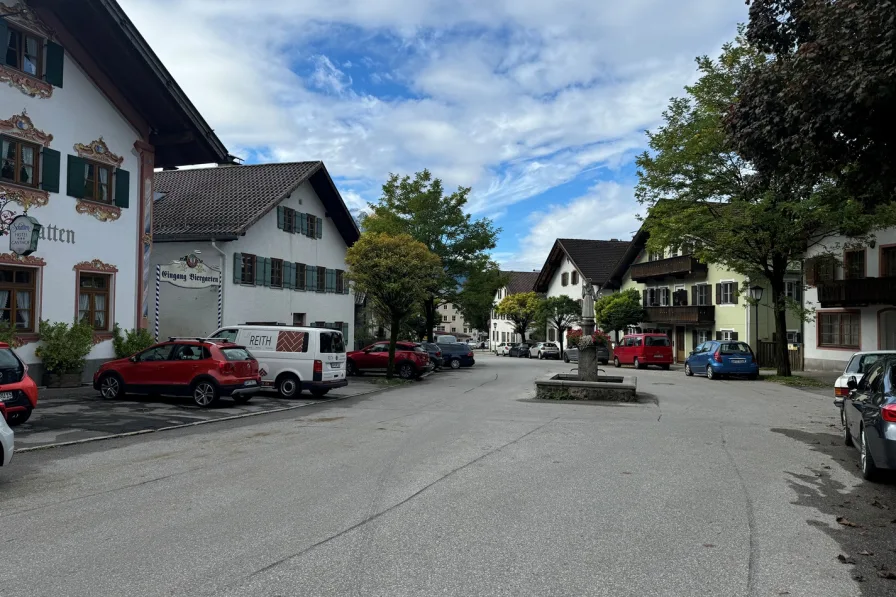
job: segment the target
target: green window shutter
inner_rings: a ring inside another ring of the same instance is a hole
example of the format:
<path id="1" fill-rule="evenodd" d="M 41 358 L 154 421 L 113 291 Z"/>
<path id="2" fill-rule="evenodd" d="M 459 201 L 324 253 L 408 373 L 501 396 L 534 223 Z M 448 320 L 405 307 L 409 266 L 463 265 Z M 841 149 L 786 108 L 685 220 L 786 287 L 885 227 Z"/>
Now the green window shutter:
<path id="1" fill-rule="evenodd" d="M 265 281 L 264 272 L 264 266 L 265 258 L 256 256 L 255 259 L 255 282 L 256 286 L 263 286 Z"/>
<path id="2" fill-rule="evenodd" d="M 234 253 L 233 258 L 233 282 L 236 284 L 240 284 L 242 280 L 242 253 Z"/>
<path id="3" fill-rule="evenodd" d="M 264 280 L 264 285 L 268 287 L 272 286 L 271 285 L 272 271 L 272 262 L 271 258 L 264 258 L 264 270 L 263 274 Z"/>
<path id="4" fill-rule="evenodd" d="M 285 222 L 285 208 L 282 206 L 277 206 L 277 225 L 278 229 L 283 230 Z"/>
<path id="5" fill-rule="evenodd" d="M 61 45 L 51 42 L 47 42 L 46 53 L 45 81 L 56 87 L 63 88 L 63 83 L 64 50 Z"/>
<path id="6" fill-rule="evenodd" d="M 61 156 L 60 152 L 48 148 L 44 148 L 41 153 L 42 154 L 41 175 L 42 179 L 41 184 L 42 189 L 49 192 L 58 193 L 60 189 Z M 0 35 L 1 40 L 3 35 Z"/>
<path id="7" fill-rule="evenodd" d="M 86 161 L 77 156 L 67 155 L 67 195 L 77 198 L 83 198 L 85 193 L 86 171 Z"/>
<path id="8" fill-rule="evenodd" d="M 307 235 L 307 226 L 305 214 L 297 212 L 296 216 L 297 220 L 297 232 L 303 235 Z"/>
<path id="9" fill-rule="evenodd" d="M 323 222 L 322 218 L 316 218 L 316 235 L 318 239 L 322 238 L 322 232 Z"/>
<path id="10" fill-rule="evenodd" d="M 121 208 L 129 208 L 129 203 L 130 184 L 129 181 L 129 172 L 122 169 L 115 170 L 114 204 Z"/>
<path id="11" fill-rule="evenodd" d="M 318 279 L 318 268 L 311 265 L 311 272 L 310 279 L 311 283 L 309 286 L 309 290 L 314 291 L 317 289 Z"/>
<path id="12" fill-rule="evenodd" d="M 342 326 L 342 331 L 344 342 L 348 342 L 348 332 L 349 324 L 345 322 L 343 322 L 341 328 Z"/>
<path id="13" fill-rule="evenodd" d="M 9 40 L 8 25 L 5 19 L 0 18 L 0 40 Z M 3 42 L 5 45 L 9 41 L 5 41 Z M 3 64 L 5 64 L 5 59 L 3 59 Z M 4 49 L 6 47 L 4 44 Z"/>
<path id="14" fill-rule="evenodd" d="M 332 268 L 329 272 L 330 281 L 329 288 L 329 292 L 336 293 L 336 276 L 337 272 Z"/>
<path id="15" fill-rule="evenodd" d="M 283 284 L 284 288 L 289 289 L 293 289 L 295 280 L 295 267 L 294 263 L 290 262 L 283 262 Z"/>

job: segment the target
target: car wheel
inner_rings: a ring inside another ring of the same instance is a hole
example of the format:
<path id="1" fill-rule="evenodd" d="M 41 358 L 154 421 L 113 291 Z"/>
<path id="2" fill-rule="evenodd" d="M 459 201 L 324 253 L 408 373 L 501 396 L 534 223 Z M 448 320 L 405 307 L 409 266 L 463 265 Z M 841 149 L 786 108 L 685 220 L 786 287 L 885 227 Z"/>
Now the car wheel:
<path id="1" fill-rule="evenodd" d="M 619 368 L 621 367 L 621 364 L 618 358 L 619 357 L 614 357 L 614 367 Z"/>
<path id="2" fill-rule="evenodd" d="M 633 365 L 635 369 L 642 369 L 641 363 L 637 357 L 636 356 L 633 362 Z"/>
<path id="3" fill-rule="evenodd" d="M 568 355 L 564 354 L 564 355 L 563 359 L 565 363 L 570 363 L 570 360 Z"/>
<path id="4" fill-rule="evenodd" d="M 689 363 L 686 362 L 685 367 L 685 375 L 691 377 L 689 376 L 693 376 L 693 372 L 689 364 Z"/>
<path id="5" fill-rule="evenodd" d="M 298 378 L 291 374 L 284 374 L 279 377 L 276 383 L 278 393 L 284 398 L 291 398 L 301 393 L 301 387 Z"/>
<path id="6" fill-rule="evenodd" d="M 868 481 L 875 481 L 879 475 L 879 471 L 874 462 L 867 445 L 867 436 L 864 426 L 861 430 L 861 444 L 860 448 L 861 462 L 861 469 L 863 478 Z"/>
<path id="7" fill-rule="evenodd" d="M 670 370 L 670 366 L 669 364 L 665 364 L 661 366 L 663 370 L 667 370 L 666 371 Z"/>
<path id="8" fill-rule="evenodd" d="M 845 414 L 841 411 L 841 422 L 843 426 L 843 441 L 846 446 L 854 446 L 854 442 L 845 419 Z"/>
<path id="9" fill-rule="evenodd" d="M 357 376 L 360 374 L 356 366 L 352 360 L 348 360 L 346 365 L 347 371 L 347 376 Z"/>
<path id="10" fill-rule="evenodd" d="M 124 395 L 122 379 L 118 375 L 111 373 L 102 376 L 99 382 L 100 392 L 104 399 L 117 399 Z"/>
<path id="11" fill-rule="evenodd" d="M 10 427 L 20 425 L 26 422 L 30 417 L 33 411 L 33 408 L 28 408 L 23 411 L 19 411 L 7 414 L 7 422 Z"/>
<path id="12" fill-rule="evenodd" d="M 609 361 L 606 359 L 602 360 L 599 362 L 603 365 L 608 365 Z"/>
<path id="13" fill-rule="evenodd" d="M 317 398 L 321 398 L 325 396 L 329 392 L 329 388 L 312 388 L 310 391 L 313 396 Z"/>
<path id="14" fill-rule="evenodd" d="M 399 366 L 398 370 L 398 374 L 401 379 L 412 379 L 415 375 L 416 371 L 413 365 L 409 363 L 404 363 Z M 452 361 L 451 365 L 454 369 L 454 361 Z M 458 364 L 459 367 L 459 361 Z"/>
<path id="15" fill-rule="evenodd" d="M 759 374 L 757 373 L 752 373 L 747 376 L 748 381 L 749 380 L 750 380 L 754 381 L 759 379 Z"/>
<path id="16" fill-rule="evenodd" d="M 193 385 L 191 394 L 193 398 L 194 403 L 201 407 L 206 408 L 211 406 L 218 400 L 219 394 L 217 387 L 214 383 L 206 380 L 201 380 Z"/>
<path id="17" fill-rule="evenodd" d="M 459 369 L 461 365 L 461 363 L 459 359 L 453 359 L 450 361 L 450 365 L 451 369 Z"/>
<path id="18" fill-rule="evenodd" d="M 716 379 L 716 376 L 712 367 L 713 366 L 707 366 L 706 371 L 706 375 L 707 379 L 712 380 Z"/>

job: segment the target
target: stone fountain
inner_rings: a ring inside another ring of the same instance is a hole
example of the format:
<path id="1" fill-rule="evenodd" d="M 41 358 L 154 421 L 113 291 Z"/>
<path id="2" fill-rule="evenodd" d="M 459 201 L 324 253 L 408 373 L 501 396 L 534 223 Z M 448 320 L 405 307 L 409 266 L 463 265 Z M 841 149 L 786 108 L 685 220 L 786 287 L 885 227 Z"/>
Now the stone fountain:
<path id="1" fill-rule="evenodd" d="M 536 380 L 537 399 L 633 402 L 637 400 L 637 381 L 636 377 L 608 376 L 601 373 L 597 356 L 597 345 L 588 343 L 595 331 L 594 308 L 594 291 L 592 281 L 589 277 L 583 281 L 583 301 L 582 338 L 585 343 L 579 347 L 578 374 L 558 374 L 544 380 Z"/>

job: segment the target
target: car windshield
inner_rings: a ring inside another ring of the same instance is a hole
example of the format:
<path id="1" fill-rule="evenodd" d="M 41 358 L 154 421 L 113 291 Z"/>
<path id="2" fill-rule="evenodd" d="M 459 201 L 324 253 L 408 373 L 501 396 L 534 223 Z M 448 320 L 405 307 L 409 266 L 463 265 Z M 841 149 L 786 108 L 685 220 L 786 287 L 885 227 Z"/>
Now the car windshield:
<path id="1" fill-rule="evenodd" d="M 227 361 L 245 361 L 256 360 L 246 348 L 240 347 L 228 347 L 226 348 L 221 348 L 221 351 Z"/>
<path id="2" fill-rule="evenodd" d="M 659 336 L 653 337 L 649 336 L 645 338 L 645 346 L 651 346 L 655 347 L 660 346 L 670 346 L 670 341 L 668 337 L 664 336 Z"/>
<path id="3" fill-rule="evenodd" d="M 320 331 L 320 353 L 345 353 L 345 347 L 342 334 L 340 332 Z"/>
<path id="4" fill-rule="evenodd" d="M 883 355 L 879 354 L 865 354 L 863 355 L 855 355 L 849 363 L 845 371 L 846 374 L 859 374 L 864 375 L 874 363 L 881 359 Z"/>
<path id="5" fill-rule="evenodd" d="M 719 353 L 725 355 L 734 354 L 751 354 L 751 349 L 746 343 L 740 342 L 727 342 L 720 345 Z"/>
<path id="6" fill-rule="evenodd" d="M 21 368 L 21 363 L 11 349 L 0 349 L 0 369 L 4 370 Z"/>
<path id="7" fill-rule="evenodd" d="M 545 348 L 557 348 L 557 345 L 552 343 L 546 343 L 542 346 Z"/>

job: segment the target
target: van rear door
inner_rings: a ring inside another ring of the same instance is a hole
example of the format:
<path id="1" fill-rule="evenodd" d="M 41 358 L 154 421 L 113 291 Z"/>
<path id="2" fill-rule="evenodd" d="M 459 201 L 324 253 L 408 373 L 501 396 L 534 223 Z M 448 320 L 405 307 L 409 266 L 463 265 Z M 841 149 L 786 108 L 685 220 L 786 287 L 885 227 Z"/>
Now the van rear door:
<path id="1" fill-rule="evenodd" d="M 344 340 L 342 333 L 334 330 L 321 330 L 319 333 L 319 354 L 320 358 L 323 362 L 322 381 L 341 379 L 345 377 L 345 370 L 346 354 Z"/>

